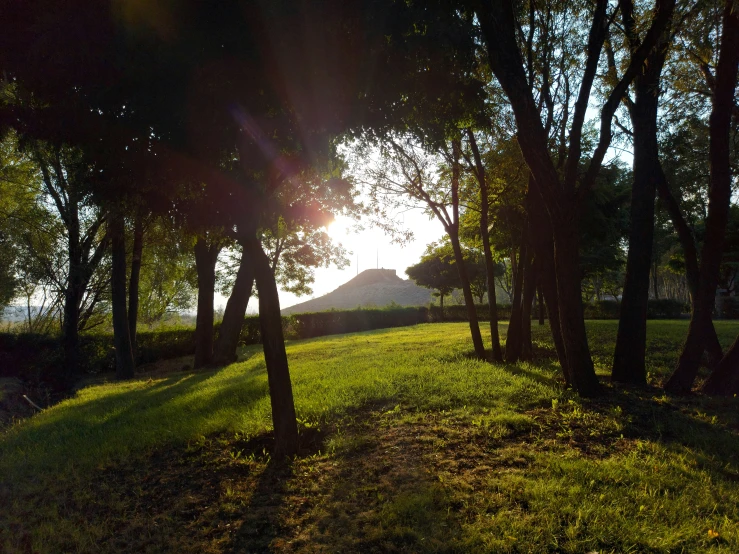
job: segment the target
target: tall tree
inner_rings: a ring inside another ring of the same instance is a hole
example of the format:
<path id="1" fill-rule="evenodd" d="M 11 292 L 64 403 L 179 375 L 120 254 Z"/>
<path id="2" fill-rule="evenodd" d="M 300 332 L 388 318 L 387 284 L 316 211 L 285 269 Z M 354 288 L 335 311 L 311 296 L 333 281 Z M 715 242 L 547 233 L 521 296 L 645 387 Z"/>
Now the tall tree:
<path id="1" fill-rule="evenodd" d="M 664 386 L 667 391 L 683 394 L 689 392 L 697 375 L 700 359 L 705 343 L 706 331 L 710 324 L 712 311 L 719 274 L 731 198 L 730 131 L 739 62 L 739 15 L 732 0 L 727 0 L 724 7 L 720 51 L 716 72 L 716 82 L 709 124 L 710 145 L 709 149 L 710 173 L 709 203 L 704 243 L 701 252 L 698 288 L 687 337 L 675 370 Z M 713 386 L 729 378 L 730 373 L 737 371 L 735 365 L 727 362 L 735 357 L 733 346 L 726 355 L 727 363 L 718 367 L 721 371 L 713 380 Z"/>
<path id="2" fill-rule="evenodd" d="M 216 264 L 220 253 L 224 246 L 224 239 L 216 233 L 197 237 L 194 248 L 198 286 L 197 314 L 196 319 L 194 368 L 207 366 L 212 362 L 214 337 L 214 295 L 216 280 Z"/>
<path id="3" fill-rule="evenodd" d="M 465 301 L 474 350 L 479 359 L 485 359 L 485 352 L 467 270 L 460 240 L 460 208 L 465 209 L 460 203 L 461 155 L 461 133 L 457 131 L 458 136 L 451 139 L 451 144 L 445 144 L 441 151 L 429 152 L 410 137 L 404 139 L 388 138 L 380 147 L 381 157 L 378 164 L 366 166 L 364 180 L 369 187 L 370 195 L 375 205 L 382 205 L 418 207 L 420 202 L 442 225 L 451 244 Z"/>
<path id="4" fill-rule="evenodd" d="M 611 139 L 611 120 L 619 102 L 669 22 L 674 6 L 673 0 L 658 0 L 653 21 L 640 47 L 633 55 L 621 81 L 613 88 L 601 112 L 601 127 L 599 141 L 585 174 L 581 179 L 579 173 L 582 151 L 582 133 L 592 88 L 611 17 L 607 13 L 608 3 L 604 0 L 597 1 L 592 13 L 580 87 L 572 115 L 569 138 L 563 172 L 559 172 L 549 150 L 546 125 L 540 118 L 540 112 L 532 90 L 532 82 L 527 77 L 521 51 L 516 36 L 518 25 L 513 3 L 508 0 L 480 0 L 475 6 L 491 69 L 507 95 L 516 119 L 522 153 L 532 174 L 535 193 L 541 195 L 550 218 L 555 246 L 554 254 L 560 321 L 569 379 L 581 395 L 595 395 L 599 388 L 586 338 L 580 287 L 578 211 L 580 198 L 592 187 Z"/>
<path id="5" fill-rule="evenodd" d="M 667 57 L 672 30 L 670 21 L 647 58 L 644 69 L 634 80 L 634 99 L 625 96 L 633 128 L 633 180 L 630 215 L 630 229 L 625 281 L 612 372 L 612 381 L 642 385 L 646 384 L 646 330 L 647 308 L 654 228 L 655 195 L 661 175 L 658 148 L 658 111 L 661 73 Z M 630 0 L 621 0 L 620 5 L 622 22 L 629 51 L 632 57 L 641 45 L 634 3 Z"/>

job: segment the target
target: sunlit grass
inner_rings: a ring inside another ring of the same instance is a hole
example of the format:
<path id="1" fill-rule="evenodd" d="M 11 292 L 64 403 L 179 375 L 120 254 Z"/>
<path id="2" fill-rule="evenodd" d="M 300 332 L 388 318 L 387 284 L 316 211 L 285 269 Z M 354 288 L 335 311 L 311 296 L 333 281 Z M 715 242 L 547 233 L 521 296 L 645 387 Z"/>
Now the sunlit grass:
<path id="1" fill-rule="evenodd" d="M 266 372 L 259 347 L 246 348 L 239 362 L 222 369 L 90 386 L 73 397 L 0 434 L 0 503 L 10 507 L 0 513 L 0 550 L 75 551 L 267 551 L 548 552 L 739 552 L 739 404 L 736 399 L 674 399 L 659 392 L 610 389 L 598 401 L 581 401 L 562 388 L 558 368 L 551 360 L 506 367 L 473 360 L 466 324 L 435 324 L 291 342 L 288 349 L 297 413 L 303 433 L 318 429 L 326 435 L 316 452 L 275 470 L 261 446 L 249 446 L 271 429 Z M 652 384 L 658 384 L 672 368 L 687 326 L 682 322 L 650 322 L 647 366 Z M 587 324 L 597 372 L 607 376 L 617 323 L 602 320 Z M 552 353 L 547 328 L 533 327 L 538 354 Z M 739 324 L 719 321 L 718 332 L 724 347 L 733 340 Z M 190 490 L 190 479 L 206 488 Z"/>

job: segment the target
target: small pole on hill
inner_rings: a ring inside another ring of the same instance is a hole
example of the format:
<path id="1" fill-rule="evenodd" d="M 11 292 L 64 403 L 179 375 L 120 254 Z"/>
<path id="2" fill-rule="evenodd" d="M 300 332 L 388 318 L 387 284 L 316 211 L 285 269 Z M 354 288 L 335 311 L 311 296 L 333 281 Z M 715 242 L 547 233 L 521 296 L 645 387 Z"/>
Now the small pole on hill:
<path id="1" fill-rule="evenodd" d="M 376 269 L 379 269 L 379 247 L 377 247 L 376 252 Z"/>

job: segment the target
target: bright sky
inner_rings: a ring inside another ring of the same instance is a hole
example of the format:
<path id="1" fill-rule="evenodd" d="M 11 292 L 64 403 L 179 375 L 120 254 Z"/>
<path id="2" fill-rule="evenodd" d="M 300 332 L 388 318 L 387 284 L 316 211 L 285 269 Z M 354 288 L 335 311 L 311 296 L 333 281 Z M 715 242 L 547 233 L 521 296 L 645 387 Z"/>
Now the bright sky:
<path id="1" fill-rule="evenodd" d="M 441 223 L 435 219 L 431 220 L 419 209 L 404 212 L 399 218 L 405 226 L 414 232 L 414 240 L 402 246 L 391 244 L 390 238 L 381 229 L 369 228 L 358 232 L 354 230 L 355 222 L 350 218 L 340 216 L 330 226 L 328 231 L 334 240 L 341 243 L 349 252 L 350 265 L 342 271 L 334 267 L 316 269 L 316 281 L 312 286 L 313 294 L 300 297 L 280 290 L 280 304 L 283 308 L 325 295 L 356 276 L 358 272 L 377 267 L 395 270 L 400 278 L 407 279 L 405 268 L 419 261 L 428 243 L 439 240 L 444 233 Z M 215 307 L 224 307 L 227 299 L 217 293 L 215 300 Z M 256 301 L 249 301 L 248 313 L 253 313 L 257 311 Z"/>

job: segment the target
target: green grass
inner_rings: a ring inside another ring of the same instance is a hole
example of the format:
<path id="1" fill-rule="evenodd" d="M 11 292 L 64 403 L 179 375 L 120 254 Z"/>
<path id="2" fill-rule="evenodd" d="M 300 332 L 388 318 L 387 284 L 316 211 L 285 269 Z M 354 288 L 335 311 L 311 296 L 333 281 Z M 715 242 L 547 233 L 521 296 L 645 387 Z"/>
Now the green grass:
<path id="1" fill-rule="evenodd" d="M 671 398 L 658 389 L 636 390 L 607 388 L 603 398 L 584 402 L 563 390 L 546 328 L 533 327 L 538 363 L 499 367 L 472 360 L 466 324 L 437 324 L 292 342 L 287 347 L 304 450 L 298 458 L 278 463 L 269 458 L 270 411 L 264 361 L 257 347 L 246 348 L 239 362 L 217 371 L 176 373 L 128 382 L 95 385 L 0 434 L 0 506 L 0 551 L 145 551 L 220 552 L 227 551 L 346 552 L 739 552 L 739 403 L 738 399 Z M 687 326 L 683 321 L 649 322 L 648 368 L 653 385 L 669 374 Z M 606 377 L 615 338 L 616 321 L 587 323 L 597 372 Z M 738 323 L 718 322 L 719 337 L 726 347 L 739 331 Z"/>

